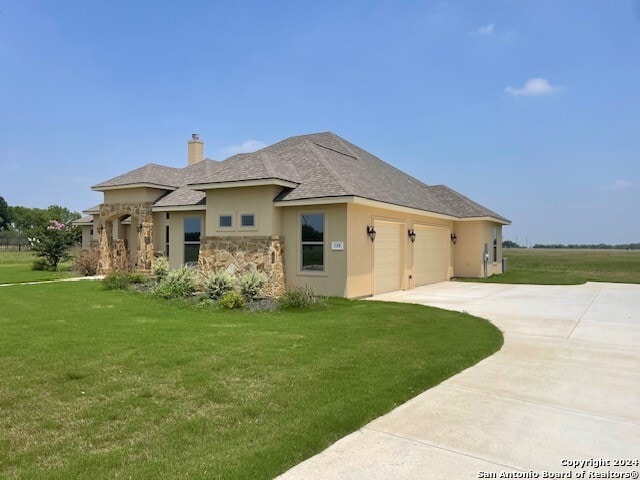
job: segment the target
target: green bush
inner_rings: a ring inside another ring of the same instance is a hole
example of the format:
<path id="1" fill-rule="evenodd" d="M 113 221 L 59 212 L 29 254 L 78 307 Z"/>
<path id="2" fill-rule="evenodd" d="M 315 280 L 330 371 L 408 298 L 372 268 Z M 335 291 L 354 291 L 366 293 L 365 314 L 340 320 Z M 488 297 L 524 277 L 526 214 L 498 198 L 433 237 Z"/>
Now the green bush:
<path id="1" fill-rule="evenodd" d="M 235 279 L 228 271 L 223 270 L 211 273 L 206 279 L 205 282 L 205 290 L 208 297 L 215 300 L 219 299 L 227 293 L 232 291 L 237 283 Z"/>
<path id="2" fill-rule="evenodd" d="M 144 274 L 137 272 L 118 271 L 107 274 L 102 281 L 103 288 L 110 290 L 128 290 L 132 284 L 142 284 L 147 282 L 147 278 Z"/>
<path id="3" fill-rule="evenodd" d="M 192 295 L 196 290 L 197 271 L 190 267 L 184 266 L 178 269 L 170 271 L 150 292 L 154 295 L 165 299 L 176 298 L 184 298 Z"/>
<path id="4" fill-rule="evenodd" d="M 152 265 L 152 275 L 154 279 L 158 282 L 165 278 L 169 271 L 169 265 L 168 261 L 166 257 L 158 257 L 153 260 Z"/>
<path id="5" fill-rule="evenodd" d="M 51 270 L 51 268 L 48 263 L 44 258 L 37 258 L 37 259 L 33 261 L 31 269 L 35 271 L 42 271 Z"/>
<path id="6" fill-rule="evenodd" d="M 227 309 L 236 309 L 244 307 L 244 299 L 242 295 L 238 292 L 233 291 L 229 291 L 222 296 L 219 301 L 219 305 Z"/>
<path id="7" fill-rule="evenodd" d="M 310 287 L 299 287 L 297 288 L 293 288 L 287 291 L 283 296 L 278 299 L 278 307 L 281 309 L 299 309 L 312 308 L 325 305 L 325 301 L 324 297 L 317 295 L 315 291 Z"/>
<path id="8" fill-rule="evenodd" d="M 265 285 L 268 279 L 267 275 L 264 272 L 250 271 L 239 276 L 238 283 L 239 290 L 243 297 L 248 301 L 254 300 Z"/>

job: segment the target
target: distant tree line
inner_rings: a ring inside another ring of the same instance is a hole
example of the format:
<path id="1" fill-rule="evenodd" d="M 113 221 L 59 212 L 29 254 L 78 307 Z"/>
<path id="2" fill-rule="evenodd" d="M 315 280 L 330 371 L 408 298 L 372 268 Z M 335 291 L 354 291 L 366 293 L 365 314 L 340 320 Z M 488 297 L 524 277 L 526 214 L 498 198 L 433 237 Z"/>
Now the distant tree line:
<path id="1" fill-rule="evenodd" d="M 29 242 L 28 238 L 33 238 L 41 234 L 50 224 L 53 220 L 66 224 L 82 217 L 78 212 L 74 212 L 65 207 L 57 205 L 52 205 L 44 209 L 24 207 L 22 206 L 10 206 L 2 196 L 0 196 L 0 246 L 5 248 L 14 247 L 20 250 L 29 248 Z M 74 233 L 79 241 L 81 237 L 81 229 L 76 227 Z"/>
<path id="2" fill-rule="evenodd" d="M 640 243 L 618 244 L 613 245 L 611 244 L 604 244 L 599 244 L 536 244 L 532 247 L 535 249 L 608 249 L 631 250 L 640 250 Z M 525 248 L 514 242 L 506 239 L 502 244 L 503 248 Z"/>

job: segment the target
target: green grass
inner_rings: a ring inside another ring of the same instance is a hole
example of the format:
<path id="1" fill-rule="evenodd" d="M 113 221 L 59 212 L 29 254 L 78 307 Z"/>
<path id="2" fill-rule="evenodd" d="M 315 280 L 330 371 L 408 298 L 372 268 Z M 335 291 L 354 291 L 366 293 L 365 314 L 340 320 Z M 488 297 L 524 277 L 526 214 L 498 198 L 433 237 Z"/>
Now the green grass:
<path id="1" fill-rule="evenodd" d="M 45 281 L 72 276 L 72 274 L 68 271 L 70 267 L 70 263 L 64 263 L 59 266 L 59 271 L 54 272 L 50 271 L 33 271 L 31 267 L 36 257 L 32 252 L 0 251 L 0 284 Z"/>
<path id="2" fill-rule="evenodd" d="M 260 313 L 202 309 L 184 303 L 159 300 L 132 293 L 105 291 L 96 281 L 5 287 L 0 292 L 0 433 L 0 478 L 94 479 L 129 478 L 270 479 L 380 415 L 500 349 L 503 335 L 489 322 L 464 314 L 415 305 L 329 299 L 328 306 L 319 310 Z"/>
<path id="3" fill-rule="evenodd" d="M 463 279 L 491 283 L 536 284 L 582 284 L 588 281 L 626 283 L 640 283 L 640 251 L 610 250 L 579 250 L 557 249 L 504 249 L 503 256 L 508 258 L 508 271 L 501 275 L 495 275 L 485 279 Z"/>

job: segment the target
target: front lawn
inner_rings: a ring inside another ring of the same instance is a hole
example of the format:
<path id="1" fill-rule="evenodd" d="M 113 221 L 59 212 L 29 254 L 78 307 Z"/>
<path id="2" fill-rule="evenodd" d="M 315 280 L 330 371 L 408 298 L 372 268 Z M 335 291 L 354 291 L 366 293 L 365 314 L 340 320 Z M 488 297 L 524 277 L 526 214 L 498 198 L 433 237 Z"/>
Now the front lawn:
<path id="1" fill-rule="evenodd" d="M 500 275 L 495 275 L 485 279 L 460 279 L 466 281 L 474 281 L 490 283 L 527 284 L 543 284 L 547 285 L 558 284 L 582 284 L 588 281 L 626 283 L 640 283 L 640 251 L 612 250 L 535 249 L 504 249 L 503 256 L 508 258 L 508 271 Z"/>
<path id="2" fill-rule="evenodd" d="M 3 287 L 0 297 L 0 478 L 133 478 L 270 479 L 380 415 L 500 349 L 503 335 L 487 321 L 464 314 L 415 305 L 330 299 L 327 307 L 320 310 L 258 313 L 198 308 L 184 303 L 159 300 L 132 293 L 105 291 L 96 281 Z"/>
<path id="3" fill-rule="evenodd" d="M 45 281 L 72 276 L 71 272 L 67 271 L 70 267 L 70 263 L 64 263 L 59 266 L 59 271 L 35 271 L 31 268 L 36 257 L 32 252 L 26 251 L 19 252 L 15 251 L 0 251 L 0 284 L 14 283 L 35 282 Z"/>

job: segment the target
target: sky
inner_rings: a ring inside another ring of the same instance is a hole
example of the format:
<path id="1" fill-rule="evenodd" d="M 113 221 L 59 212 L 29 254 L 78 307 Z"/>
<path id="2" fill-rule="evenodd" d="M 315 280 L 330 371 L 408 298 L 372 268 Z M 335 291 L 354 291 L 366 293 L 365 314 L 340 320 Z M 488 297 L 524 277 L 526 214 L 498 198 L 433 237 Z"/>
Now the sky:
<path id="1" fill-rule="evenodd" d="M 177 167 L 186 166 L 186 143 L 194 132 L 205 142 L 205 156 L 219 161 L 237 152 L 254 150 L 294 135 L 331 130 L 429 185 L 445 184 L 513 221 L 503 238 L 525 243 L 640 243 L 640 0 L 430 1 L 172 1 L 68 1 L 0 0 L 0 194 L 9 204 L 43 208 L 55 203 L 80 211 L 101 202 L 101 193 L 90 191 L 92 185 L 150 162 Z"/>

